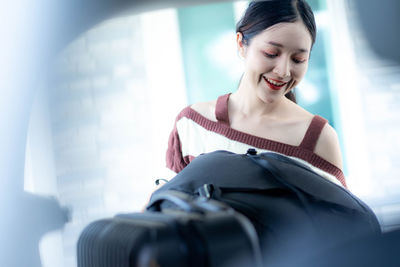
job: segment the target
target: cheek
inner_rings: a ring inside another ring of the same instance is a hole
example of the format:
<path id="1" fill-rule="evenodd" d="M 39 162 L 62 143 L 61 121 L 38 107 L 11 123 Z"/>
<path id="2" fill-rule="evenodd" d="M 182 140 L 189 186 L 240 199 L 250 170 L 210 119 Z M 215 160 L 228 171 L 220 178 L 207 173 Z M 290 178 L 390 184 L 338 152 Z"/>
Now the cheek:
<path id="1" fill-rule="evenodd" d="M 304 66 L 299 66 L 293 70 L 292 71 L 292 76 L 294 80 L 294 83 L 290 86 L 289 90 L 290 90 L 298 85 L 301 81 L 305 75 L 307 71 L 308 67 L 308 65 Z"/>
<path id="2" fill-rule="evenodd" d="M 246 69 L 251 70 L 249 71 L 256 72 L 265 73 L 270 67 L 267 60 L 261 56 L 257 55 L 259 56 L 255 56 L 249 57 L 246 63 Z"/>
<path id="3" fill-rule="evenodd" d="M 292 73 L 293 78 L 298 82 L 304 77 L 306 73 L 308 68 L 308 64 L 304 65 L 297 66 L 295 67 Z"/>

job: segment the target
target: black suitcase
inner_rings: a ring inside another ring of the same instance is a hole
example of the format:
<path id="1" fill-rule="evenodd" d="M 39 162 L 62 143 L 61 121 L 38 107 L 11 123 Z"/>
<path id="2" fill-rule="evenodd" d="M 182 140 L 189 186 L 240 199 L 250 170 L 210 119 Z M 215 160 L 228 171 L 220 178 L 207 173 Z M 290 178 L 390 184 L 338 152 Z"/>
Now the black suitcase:
<path id="1" fill-rule="evenodd" d="M 262 266 L 262 262 L 257 235 L 252 224 L 246 218 L 229 207 L 217 201 L 199 197 L 193 197 L 178 191 L 166 191 L 152 199 L 148 209 L 153 210 L 142 213 L 123 214 L 107 219 L 98 220 L 88 225 L 82 232 L 78 241 L 77 252 L 78 267 L 120 267 L 145 266 Z M 174 204 L 175 209 L 160 211 L 161 204 L 167 201 Z"/>

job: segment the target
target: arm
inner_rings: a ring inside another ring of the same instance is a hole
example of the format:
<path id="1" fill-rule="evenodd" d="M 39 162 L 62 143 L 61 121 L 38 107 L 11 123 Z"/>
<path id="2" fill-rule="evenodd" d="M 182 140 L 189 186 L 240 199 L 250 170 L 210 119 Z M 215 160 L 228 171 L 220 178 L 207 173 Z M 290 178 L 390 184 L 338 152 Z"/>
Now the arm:
<path id="1" fill-rule="evenodd" d="M 343 171 L 343 166 L 342 157 L 341 153 L 340 146 L 337 134 L 333 127 L 328 124 L 326 124 L 322 130 L 320 137 L 317 142 L 314 152 L 321 157 L 337 167 Z"/>
<path id="2" fill-rule="evenodd" d="M 174 127 L 169 137 L 168 144 L 168 146 L 166 154 L 166 163 L 167 167 L 176 173 L 180 172 L 187 164 L 184 159 L 182 154 L 180 138 L 179 139 L 179 134 L 177 128 L 177 124 L 178 118 L 175 123 Z"/>

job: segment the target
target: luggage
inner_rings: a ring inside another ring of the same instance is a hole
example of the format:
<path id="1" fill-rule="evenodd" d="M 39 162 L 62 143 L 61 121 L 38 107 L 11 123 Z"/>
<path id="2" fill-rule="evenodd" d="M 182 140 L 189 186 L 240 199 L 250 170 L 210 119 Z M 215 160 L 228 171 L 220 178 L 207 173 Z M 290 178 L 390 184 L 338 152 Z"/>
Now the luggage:
<path id="1" fill-rule="evenodd" d="M 78 242 L 78 267 L 174 266 L 309 266 L 320 255 L 329 255 L 334 251 L 339 251 L 353 240 L 361 240 L 364 236 L 372 240 L 380 235 L 380 227 L 375 215 L 367 205 L 347 190 L 322 177 L 306 166 L 288 157 L 275 153 L 258 153 L 250 149 L 247 154 L 237 154 L 225 151 L 218 151 L 198 156 L 176 176 L 152 195 L 147 212 L 122 215 L 92 223 L 83 232 Z"/>
<path id="2" fill-rule="evenodd" d="M 149 211 L 143 213 L 121 214 L 112 218 L 95 221 L 84 229 L 78 241 L 77 251 L 78 267 L 119 267 L 142 266 L 256 266 L 261 266 L 262 262 L 257 235 L 251 223 L 246 218 L 229 207 L 217 201 L 199 197 L 192 197 L 181 192 L 173 191 L 166 191 L 153 197 L 148 207 Z M 174 203 L 174 210 L 168 210 L 160 207 L 167 202 Z"/>
<path id="3" fill-rule="evenodd" d="M 207 195 L 212 199 L 225 203 L 250 219 L 257 230 L 265 266 L 299 266 L 300 261 L 331 248 L 339 247 L 346 242 L 366 236 L 380 235 L 380 226 L 374 213 L 366 204 L 344 188 L 322 177 L 306 166 L 288 157 L 275 153 L 269 152 L 257 154 L 254 149 L 245 154 L 237 154 L 225 151 L 217 151 L 198 156 L 178 174 L 160 189 L 153 193 L 153 198 L 166 190 L 175 190 L 194 195 Z M 164 203 L 163 208 L 173 208 L 172 204 Z"/>

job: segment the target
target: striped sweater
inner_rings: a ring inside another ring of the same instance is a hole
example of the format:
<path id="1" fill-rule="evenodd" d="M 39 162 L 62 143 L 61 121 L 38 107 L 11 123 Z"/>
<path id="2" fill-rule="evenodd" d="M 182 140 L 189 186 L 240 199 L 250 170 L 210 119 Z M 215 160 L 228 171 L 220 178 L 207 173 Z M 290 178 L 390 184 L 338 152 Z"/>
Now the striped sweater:
<path id="1" fill-rule="evenodd" d="M 233 129 L 229 127 L 228 106 L 229 93 L 218 98 L 215 112 L 217 121 L 213 121 L 206 118 L 190 107 L 187 107 L 180 112 L 176 119 L 173 131 L 170 134 L 166 159 L 168 168 L 178 173 L 198 155 L 218 150 L 225 150 L 241 154 L 245 153 L 250 148 L 256 148 L 258 152 L 273 152 L 285 155 L 300 162 L 309 167 L 315 172 L 335 183 L 346 187 L 345 177 L 341 170 L 329 162 L 314 153 L 314 149 L 321 132 L 324 126 L 327 122 L 324 118 L 316 115 L 312 120 L 300 145 L 295 146 L 256 136 Z"/>

